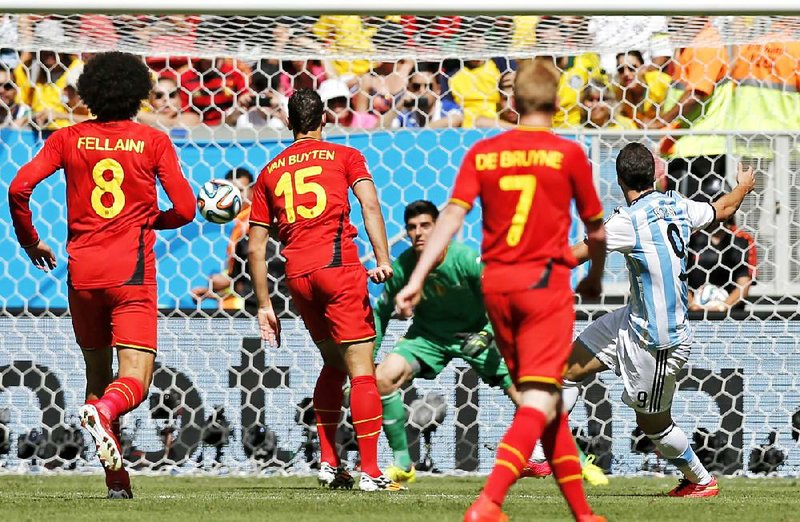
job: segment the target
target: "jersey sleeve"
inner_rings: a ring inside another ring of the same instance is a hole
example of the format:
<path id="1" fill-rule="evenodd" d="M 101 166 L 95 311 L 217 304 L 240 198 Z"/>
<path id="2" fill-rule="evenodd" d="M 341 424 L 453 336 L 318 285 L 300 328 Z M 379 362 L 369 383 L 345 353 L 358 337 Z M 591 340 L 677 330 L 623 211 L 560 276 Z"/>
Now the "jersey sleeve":
<path id="1" fill-rule="evenodd" d="M 576 145 L 575 149 L 571 154 L 571 177 L 573 185 L 573 191 L 579 215 L 583 222 L 587 223 L 599 220 L 603 218 L 603 208 L 595 187 L 591 166 L 588 159 L 580 146 Z"/>
<path id="2" fill-rule="evenodd" d="M 159 212 L 153 224 L 153 229 L 173 229 L 178 228 L 188 223 L 193 219 L 195 214 L 196 200 L 194 193 L 188 181 L 182 173 L 177 155 L 171 141 L 166 137 L 160 137 L 161 153 L 155 165 L 157 176 L 169 199 L 173 206 L 168 210 Z"/>
<path id="3" fill-rule="evenodd" d="M 716 219 L 716 211 L 711 204 L 704 202 L 698 202 L 684 198 L 683 201 L 686 206 L 688 216 L 692 230 L 695 231 L 706 227 Z"/>
<path id="4" fill-rule="evenodd" d="M 272 219 L 267 199 L 267 192 L 268 188 L 266 182 L 266 173 L 262 171 L 257 180 L 253 188 L 252 193 L 251 211 L 249 221 L 250 225 L 256 225 L 271 228 Z"/>
<path id="5" fill-rule="evenodd" d="M 630 252 L 634 247 L 636 243 L 635 232 L 630 217 L 624 212 L 618 210 L 605 222 L 606 240 L 606 247 L 609 252 L 614 251 L 624 253 Z"/>
<path id="6" fill-rule="evenodd" d="M 449 202 L 469 210 L 471 209 L 480 192 L 480 187 L 478 174 L 476 166 L 476 154 L 474 146 L 467 153 L 462 162 L 461 166 L 454 183 L 454 187 Z"/>
<path id="7" fill-rule="evenodd" d="M 24 247 L 32 246 L 39 242 L 39 236 L 32 222 L 32 213 L 30 209 L 30 199 L 33 191 L 37 184 L 63 167 L 62 151 L 63 133 L 57 131 L 47 139 L 43 147 L 31 161 L 22 167 L 10 185 L 8 194 L 10 214 L 18 241 Z"/>
<path id="8" fill-rule="evenodd" d="M 372 177 L 367 166 L 366 160 L 362 153 L 355 149 L 350 149 L 350 153 L 347 159 L 346 170 L 346 176 L 348 185 L 351 187 L 355 186 L 358 182 L 366 180 L 372 180 Z"/>

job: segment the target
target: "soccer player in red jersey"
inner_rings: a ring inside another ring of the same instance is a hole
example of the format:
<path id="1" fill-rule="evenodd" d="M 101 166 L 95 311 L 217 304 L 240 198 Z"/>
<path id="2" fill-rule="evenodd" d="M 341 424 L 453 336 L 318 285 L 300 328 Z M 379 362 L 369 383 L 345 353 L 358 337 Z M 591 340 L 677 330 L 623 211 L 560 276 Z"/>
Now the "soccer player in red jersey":
<path id="1" fill-rule="evenodd" d="M 448 243 L 461 226 L 476 197 L 480 197 L 483 210 L 483 294 L 496 339 L 522 400 L 514 419 L 498 447 L 496 463 L 481 494 L 464 516 L 468 522 L 508 520 L 500 508 L 508 491 L 520 475 L 539 437 L 563 495 L 577 520 L 584 522 L 606 520 L 593 514 L 583 491 L 580 461 L 560 400 L 562 379 L 571 350 L 574 320 L 573 297 L 569 277 L 576 262 L 567 243 L 571 221 L 570 208 L 573 198 L 587 230 L 592 265 L 588 276 L 578 284 L 577 292 L 586 297 L 599 297 L 605 258 L 605 234 L 602 222 L 602 207 L 594 187 L 591 167 L 580 145 L 557 136 L 548 129 L 557 106 L 558 71 L 547 61 L 535 60 L 520 67 L 514 83 L 514 104 L 521 117 L 519 127 L 476 143 L 465 156 L 448 205 L 442 213 L 406 287 L 395 298 L 400 311 L 407 317 L 420 298 L 424 279 L 443 254 Z"/>
<path id="2" fill-rule="evenodd" d="M 378 284 L 392 277 L 385 226 L 375 188 L 363 155 L 354 148 L 322 141 L 322 128 L 325 122 L 325 106 L 316 92 L 299 88 L 289 100 L 289 121 L 295 142 L 265 166 L 253 189 L 250 220 L 249 267 L 259 305 L 258 318 L 262 336 L 272 346 L 280 343 L 280 327 L 270 301 L 267 274 L 266 247 L 271 227 L 275 226 L 284 249 L 287 284 L 293 301 L 322 356 L 324 363 L 314 391 L 313 400 L 321 451 L 320 483 L 333 488 L 351 488 L 355 481 L 340 463 L 335 448 L 335 438 L 341 412 L 344 380 L 349 376 L 351 384 L 350 406 L 361 457 L 360 489 L 366 491 L 403 489 L 384 476 L 377 464 L 377 446 L 382 424 L 382 407 L 376 384 L 372 350 L 376 334 L 367 286 L 367 276 Z M 349 189 L 353 191 L 361 206 L 365 226 L 378 266 L 367 272 L 361 264 L 354 239 L 358 232 L 350 221 Z"/>
<path id="3" fill-rule="evenodd" d="M 55 132 L 47 140 L 39 153 L 19 171 L 9 188 L 9 206 L 18 241 L 36 267 L 46 271 L 55 267 L 57 261 L 52 250 L 39 236 L 32 223 L 30 197 L 37 184 L 60 169 L 64 169 L 67 187 L 69 302 L 74 332 L 86 363 L 86 404 L 80 408 L 81 421 L 96 441 L 99 457 L 105 468 L 109 498 L 131 498 L 131 489 L 118 438 L 120 416 L 136 408 L 145 399 L 152 377 L 157 345 L 157 295 L 154 247 L 156 230 L 179 228 L 194 219 L 195 195 L 181 172 L 175 150 L 167 134 L 131 121 L 153 87 L 149 71 L 142 59 L 127 53 L 113 52 L 95 55 L 87 64 L 78 81 L 79 94 L 96 118 Z M 158 179 L 174 206 L 166 211 L 158 210 L 156 180 Z M 112 346 L 117 348 L 118 372 L 114 379 Z"/>

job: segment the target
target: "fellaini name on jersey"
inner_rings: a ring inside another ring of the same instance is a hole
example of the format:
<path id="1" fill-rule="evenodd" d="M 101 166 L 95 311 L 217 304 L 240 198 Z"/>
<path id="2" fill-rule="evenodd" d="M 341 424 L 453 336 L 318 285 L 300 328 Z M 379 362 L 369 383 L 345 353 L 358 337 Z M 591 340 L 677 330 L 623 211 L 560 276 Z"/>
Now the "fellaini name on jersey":
<path id="1" fill-rule="evenodd" d="M 564 155 L 563 152 L 555 150 L 536 150 L 504 150 L 497 152 L 478 153 L 475 157 L 475 166 L 477 171 L 492 170 L 499 168 L 528 167 L 541 166 L 559 170 L 561 169 Z"/>
<path id="2" fill-rule="evenodd" d="M 115 140 L 107 138 L 101 138 L 86 136 L 79 136 L 77 142 L 77 149 L 101 151 L 119 151 L 134 152 L 139 154 L 143 153 L 145 142 L 142 140 L 137 140 L 129 138 Z"/>

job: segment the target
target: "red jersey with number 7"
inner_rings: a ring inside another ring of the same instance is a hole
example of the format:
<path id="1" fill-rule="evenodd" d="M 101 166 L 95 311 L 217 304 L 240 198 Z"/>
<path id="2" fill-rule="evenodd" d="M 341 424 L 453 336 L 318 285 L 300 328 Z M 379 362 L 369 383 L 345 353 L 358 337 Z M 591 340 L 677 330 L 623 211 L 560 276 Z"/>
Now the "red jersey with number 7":
<path id="1" fill-rule="evenodd" d="M 546 129 L 521 127 L 477 142 L 466 154 L 457 177 L 450 202 L 470 209 L 477 196 L 481 199 L 483 232 L 482 257 L 485 264 L 483 291 L 488 292 L 505 292 L 526 289 L 537 283 L 545 267 L 554 265 L 572 268 L 576 263 L 568 244 L 568 236 L 571 223 L 571 201 L 575 200 L 580 217 L 585 222 L 602 219 L 603 209 L 594 186 L 591 167 L 579 143 L 559 137 Z"/>
<path id="2" fill-rule="evenodd" d="M 18 172 L 9 189 L 9 201 L 12 219 L 21 246 L 37 244 L 39 237 L 34 227 L 29 203 L 32 191 L 38 183 L 60 169 L 65 171 L 68 228 L 67 249 L 69 260 L 68 268 L 71 286 L 78 290 L 115 287 L 127 284 L 156 285 L 154 245 L 155 241 L 154 229 L 177 228 L 191 221 L 195 212 L 195 196 L 188 182 L 182 174 L 174 147 L 166 134 L 141 124 L 126 120 L 110 122 L 89 121 L 56 131 L 46 141 L 39 153 Z M 156 180 L 160 182 L 173 205 L 172 209 L 160 211 L 158 206 Z"/>
<path id="3" fill-rule="evenodd" d="M 354 240 L 358 232 L 350 221 L 349 190 L 361 181 L 372 180 L 363 155 L 355 148 L 310 138 L 301 138 L 268 163 L 259 175 L 253 191 L 250 220 L 250 224 L 269 227 L 276 221 L 278 235 L 284 246 L 282 253 L 286 259 L 286 273 L 288 277 L 298 277 L 322 268 L 361 264 Z"/>

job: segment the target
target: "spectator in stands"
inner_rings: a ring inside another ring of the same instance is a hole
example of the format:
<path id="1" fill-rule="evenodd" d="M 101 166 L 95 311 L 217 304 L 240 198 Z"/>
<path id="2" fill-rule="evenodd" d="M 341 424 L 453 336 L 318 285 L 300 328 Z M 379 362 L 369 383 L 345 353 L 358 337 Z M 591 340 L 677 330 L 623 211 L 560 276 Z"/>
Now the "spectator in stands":
<path id="1" fill-rule="evenodd" d="M 733 84 L 725 81 L 729 71 L 727 50 L 722 42 L 721 36 L 710 17 L 704 17 L 705 25 L 695 37 L 690 45 L 679 52 L 673 63 L 673 81 L 659 115 L 647 123 L 647 127 L 653 129 L 667 128 L 676 129 L 688 128 L 699 132 L 676 138 L 665 138 L 660 145 L 660 152 L 669 158 L 667 188 L 676 189 L 690 197 L 698 193 L 703 179 L 709 176 L 724 179 L 725 173 L 726 136 L 719 134 L 701 134 L 700 131 L 719 131 L 727 128 Z"/>
<path id="2" fill-rule="evenodd" d="M 364 24 L 361 16 L 355 15 L 322 15 L 311 29 L 312 34 L 325 46 L 334 52 L 343 51 L 349 54 L 368 54 L 374 51 L 372 39 L 376 29 L 368 27 Z M 374 64 L 368 60 L 362 59 L 358 60 L 335 60 L 330 63 L 329 78 L 338 77 L 349 85 L 347 87 L 357 87 L 358 79 L 369 72 Z"/>
<path id="3" fill-rule="evenodd" d="M 554 128 L 578 128 L 582 126 L 584 114 L 580 102 L 585 87 L 594 79 L 607 83 L 607 79 L 602 68 L 599 55 L 595 53 L 577 54 L 553 57 L 554 63 L 561 72 L 558 93 L 560 109 L 554 114 L 553 123 Z M 537 42 L 545 42 L 551 45 L 557 44 L 566 50 L 576 47 L 590 37 L 588 30 L 589 18 L 579 16 L 543 16 L 536 27 Z"/>
<path id="4" fill-rule="evenodd" d="M 513 71 L 506 71 L 501 76 L 498 88 L 500 96 L 500 101 L 497 106 L 496 112 L 496 116 L 492 118 L 488 118 L 484 116 L 477 118 L 475 127 L 490 127 L 513 128 L 518 124 L 519 118 L 519 114 L 515 109 L 513 105 L 513 84 L 516 73 Z"/>
<path id="5" fill-rule="evenodd" d="M 671 82 L 671 77 L 656 67 L 647 67 L 640 51 L 633 50 L 616 54 L 617 68 L 617 83 L 620 93 L 619 115 L 633 121 L 638 127 L 645 127 L 648 122 L 658 117 L 659 109 L 664 102 Z"/>
<path id="6" fill-rule="evenodd" d="M 460 70 L 453 75 L 449 82 L 449 87 L 454 100 L 463 109 L 463 127 L 468 128 L 475 127 L 478 118 L 483 117 L 493 119 L 497 119 L 497 107 L 501 100 L 498 87 L 501 76 L 501 72 L 493 60 L 466 60 Z"/>
<path id="7" fill-rule="evenodd" d="M 11 73 L 5 69 L 0 69 L 0 127 L 9 127 L 20 128 L 30 123 L 31 110 L 28 106 L 17 102 L 17 86 L 13 83 Z"/>
<path id="8" fill-rule="evenodd" d="M 373 129 L 379 125 L 379 118 L 373 114 L 353 110 L 350 105 L 351 92 L 346 83 L 340 79 L 328 79 L 321 84 L 318 92 L 327 109 L 327 123 L 348 128 L 361 129 Z"/>
<path id="9" fill-rule="evenodd" d="M 53 130 L 68 126 L 75 122 L 76 118 L 72 117 L 71 108 L 65 103 L 67 96 L 65 90 L 71 77 L 68 73 L 73 70 L 82 68 L 83 64 L 76 56 L 47 50 L 43 50 L 36 53 L 23 53 L 19 64 L 14 71 L 14 82 L 18 86 L 17 102 L 31 107 L 34 121 L 38 129 Z M 59 21 L 51 19 L 44 19 L 37 24 L 34 30 L 36 38 L 57 48 L 65 39 L 64 30 Z"/>
<path id="10" fill-rule="evenodd" d="M 287 102 L 286 98 L 273 88 L 273 83 L 277 85 L 277 76 L 274 83 L 266 74 L 256 70 L 251 77 L 250 82 L 251 90 L 237 98 L 237 105 L 230 110 L 226 117 L 226 122 L 230 125 L 234 125 L 238 128 L 258 128 L 267 127 L 277 130 L 286 129 L 287 121 L 287 111 L 283 109 Z"/>
<path id="11" fill-rule="evenodd" d="M 174 79 L 167 77 L 158 79 L 146 105 L 137 116 L 139 122 L 158 128 L 191 127 L 201 124 L 201 118 L 196 112 L 182 112 L 178 86 Z"/>
<path id="12" fill-rule="evenodd" d="M 136 34 L 141 44 L 148 45 L 151 50 L 160 55 L 145 58 L 147 65 L 161 77 L 166 76 L 173 76 L 177 79 L 182 71 L 191 64 L 191 60 L 185 56 L 163 56 L 163 49 L 175 48 L 182 49 L 193 49 L 197 43 L 198 27 L 204 19 L 200 16 L 175 14 L 166 16 L 146 15 L 135 15 L 141 25 Z M 121 35 L 124 39 L 126 34 Z"/>
<path id="13" fill-rule="evenodd" d="M 440 96 L 439 84 L 435 80 L 436 64 L 419 64 L 419 69 L 411 75 L 406 89 L 394 98 L 394 107 L 384 114 L 381 120 L 382 127 L 397 128 L 419 128 L 423 127 L 436 128 L 459 126 L 461 122 L 461 109 L 452 100 L 444 99 Z"/>
<path id="14" fill-rule="evenodd" d="M 229 61 L 217 59 L 215 60 L 203 58 L 194 60 L 191 66 L 179 76 L 179 95 L 181 99 L 183 111 L 193 111 L 201 117 L 204 124 L 211 126 L 219 125 L 223 121 L 225 114 L 236 102 L 237 97 L 247 92 L 247 82 L 244 74 Z"/>
<path id="15" fill-rule="evenodd" d="M 280 91 L 286 98 L 290 98 L 294 91 L 298 89 L 304 88 L 316 90 L 326 78 L 325 68 L 319 60 L 294 60 L 282 62 L 282 72 L 280 75 L 279 85 Z"/>
<path id="16" fill-rule="evenodd" d="M 605 83 L 598 79 L 591 79 L 581 94 L 580 103 L 582 114 L 582 124 L 585 128 L 617 130 L 624 129 L 635 129 L 636 125 L 632 120 L 620 114 L 617 107 L 618 103 L 614 91 Z"/>
<path id="17" fill-rule="evenodd" d="M 382 114 L 393 108 L 393 101 L 402 94 L 408 83 L 410 74 L 415 70 L 415 62 L 411 60 L 401 60 L 392 62 L 381 62 L 377 64 L 366 74 L 359 78 L 358 87 L 354 89 L 354 94 L 351 102 L 354 109 L 361 112 L 372 112 L 376 114 Z"/>
<path id="18" fill-rule="evenodd" d="M 736 228 L 733 216 L 728 222 L 719 225 L 713 232 L 699 231 L 692 235 L 689 245 L 689 255 L 687 271 L 688 278 L 690 310 L 700 310 L 704 309 L 723 312 L 732 308 L 742 308 L 747 297 L 752 284 L 757 262 L 756 246 L 752 236 Z M 712 302 L 701 305 L 699 295 L 705 285 L 712 285 L 723 290 Z"/>

